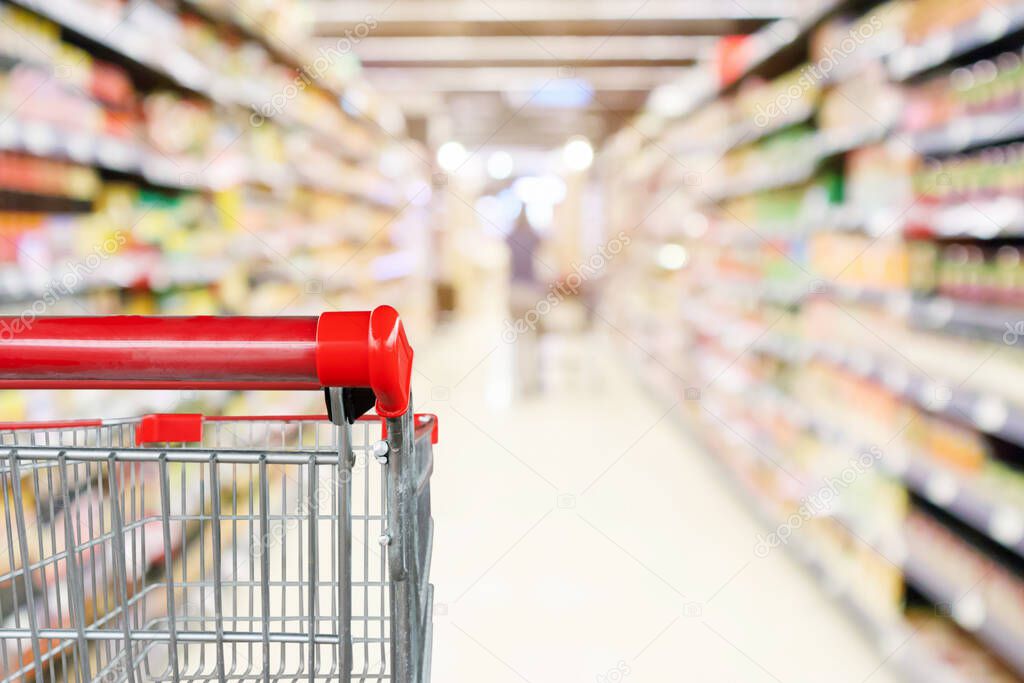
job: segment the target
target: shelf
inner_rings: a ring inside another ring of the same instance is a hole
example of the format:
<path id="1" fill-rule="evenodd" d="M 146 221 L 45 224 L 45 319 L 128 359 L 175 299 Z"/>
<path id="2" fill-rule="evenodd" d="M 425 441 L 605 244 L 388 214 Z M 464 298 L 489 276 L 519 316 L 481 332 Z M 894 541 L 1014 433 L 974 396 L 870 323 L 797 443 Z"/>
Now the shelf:
<path id="1" fill-rule="evenodd" d="M 1024 559 L 1024 511 L 1012 504 L 1000 504 L 989 499 L 953 473 L 939 466 L 930 464 L 918 457 L 908 457 L 900 477 L 908 487 L 919 495 L 1018 555 Z"/>
<path id="2" fill-rule="evenodd" d="M 886 292 L 854 287 L 833 287 L 827 290 L 828 294 L 840 300 L 865 304 L 882 308 L 906 320 L 912 326 L 920 330 L 937 331 L 983 339 L 994 343 L 1024 347 L 1024 308 L 960 301 L 941 296 L 924 297 L 908 292 Z"/>
<path id="3" fill-rule="evenodd" d="M 941 415 L 961 424 L 965 423 L 1016 445 L 1024 447 L 1024 410 L 997 396 L 977 392 L 936 382 L 908 369 L 905 364 L 880 360 L 867 351 L 845 349 L 820 343 L 805 342 L 776 335 L 762 335 L 750 346 L 752 350 L 769 355 L 789 363 L 802 363 L 814 359 L 833 365 L 862 378 L 883 385 L 890 391 L 929 412 Z M 692 314 L 697 308 L 691 308 L 689 319 L 704 334 L 717 337 L 720 333 L 703 324 L 699 316 Z M 719 329 L 725 328 L 717 323 Z"/>
<path id="4" fill-rule="evenodd" d="M 801 219 L 788 237 L 808 234 L 826 228 L 847 232 L 862 232 L 875 237 L 887 234 L 902 234 L 919 238 L 959 238 L 979 240 L 1024 236 L 1024 202 L 1004 198 L 983 203 L 973 202 L 942 208 L 917 207 L 903 210 L 871 210 L 850 205 L 833 207 L 828 213 Z M 831 142 L 823 142 L 818 162 L 860 146 L 849 137 L 846 143 L 836 138 Z M 769 190 L 792 185 L 784 177 L 773 183 L 771 178 L 758 179 L 758 187 L 765 186 Z M 715 192 L 731 196 L 741 196 L 749 191 L 749 183 L 732 191 L 718 187 Z M 763 227 L 754 224 L 753 229 L 764 235 L 771 235 L 779 226 L 770 225 Z"/>
<path id="5" fill-rule="evenodd" d="M 271 99 L 255 92 L 250 88 L 214 73 L 198 58 L 172 44 L 161 44 L 160 50 L 153 50 L 154 38 L 136 29 L 129 21 L 90 10 L 83 9 L 80 3 L 67 0 L 13 0 L 11 1 L 118 55 L 131 64 L 140 67 L 159 80 L 166 80 L 178 87 L 225 107 L 241 107 L 251 112 L 264 113 L 263 103 Z M 324 131 L 298 120 L 284 112 L 274 111 L 269 117 L 281 123 L 303 128 L 317 136 L 339 154 L 354 161 L 361 158 Z M 345 113 L 351 120 L 364 124 L 369 123 Z M 186 6 L 198 12 L 193 2 L 185 2 Z M 285 63 L 295 68 L 294 57 Z M 335 97 L 341 97 L 342 93 L 334 92 Z"/>
<path id="6" fill-rule="evenodd" d="M 899 480 L 909 489 L 1024 559 L 1024 509 L 1010 502 L 993 501 L 977 490 L 977 486 L 938 464 L 930 463 L 926 456 L 891 451 L 880 463 L 883 469 Z M 785 407 L 799 412 L 801 417 L 792 419 L 793 425 L 809 430 L 824 442 L 838 444 L 852 453 L 869 452 L 873 445 L 859 442 L 845 431 L 811 414 L 801 406 L 790 399 Z"/>
<path id="7" fill-rule="evenodd" d="M 968 683 L 965 679 L 948 674 L 941 659 L 927 649 L 913 642 L 910 626 L 901 619 L 883 620 L 872 614 L 860 604 L 856 598 L 843 588 L 845 584 L 816 554 L 811 544 L 792 536 L 785 545 L 785 551 L 805 569 L 876 646 L 889 647 L 894 643 L 907 643 L 906 647 L 901 647 L 886 657 L 907 680 L 917 683 Z M 767 529 L 776 529 L 779 525 L 779 521 L 762 501 L 759 494 L 748 487 L 741 477 L 721 458 L 713 457 L 713 461 L 738 493 L 738 497 L 763 527 Z M 711 453 L 715 450 L 698 434 L 698 439 L 706 453 Z"/>
<path id="8" fill-rule="evenodd" d="M 813 545 L 792 536 L 784 547 L 787 552 L 810 572 L 835 600 L 876 643 L 887 644 L 907 642 L 907 646 L 899 648 L 892 660 L 900 672 L 910 680 L 926 683 L 968 683 L 963 679 L 948 673 L 941 659 L 926 648 L 912 642 L 908 624 L 901 619 L 891 621 L 881 620 L 864 609 L 844 587 L 848 583 L 834 574 L 815 552 Z M 928 567 L 910 557 L 900 562 L 905 580 L 938 605 L 950 606 L 962 599 L 963 591 L 944 584 Z M 992 618 L 985 618 L 980 628 L 966 629 L 1001 656 L 1019 672 L 1024 672 L 1024 650 L 1005 627 Z M 778 521 L 757 491 L 752 489 L 725 459 L 716 456 L 712 460 L 738 492 L 739 497 L 758 521 L 771 530 L 778 526 Z M 707 453 L 718 452 L 698 428 L 685 430 L 696 438 Z M 831 442 L 841 439 L 846 446 L 845 436 L 833 431 L 826 439 Z M 649 389 L 669 400 L 676 400 L 655 385 Z M 703 428 L 721 430 L 718 423 L 707 419 Z M 814 422 L 815 430 L 828 430 L 827 426 Z M 792 416 L 791 406 L 786 406 L 787 412 Z M 845 523 L 838 528 L 845 530 Z M 813 423 L 809 415 L 806 421 Z"/>
<path id="9" fill-rule="evenodd" d="M 954 606 L 970 599 L 978 601 L 972 608 L 980 611 L 980 623 L 959 624 L 989 647 L 1008 665 L 1018 674 L 1024 676 L 1024 649 L 1008 628 L 986 612 L 984 603 L 978 595 L 968 596 L 972 586 L 957 586 L 949 583 L 911 555 L 904 563 L 904 573 L 914 586 L 937 605 Z"/>
<path id="10" fill-rule="evenodd" d="M 942 297 L 927 300 L 915 300 L 911 302 L 907 318 L 911 324 L 921 329 L 948 332 L 980 338 L 996 343 L 1024 347 L 1024 309 L 1011 307 L 990 305 L 958 301 Z"/>
<path id="11" fill-rule="evenodd" d="M 1024 111 L 1012 111 L 994 114 L 979 115 L 954 121 L 941 127 L 909 134 L 911 145 L 920 154 L 934 156 L 964 152 L 974 148 L 1015 141 L 1024 137 Z"/>
<path id="12" fill-rule="evenodd" d="M 131 63 L 146 69 L 161 79 L 167 79 L 182 88 L 201 95 L 215 102 L 226 105 L 240 104 L 234 87 L 217 79 L 201 61 L 181 49 L 165 44 L 155 51 L 153 39 L 134 28 L 130 23 L 112 15 L 85 8 L 81 4 L 67 0 L 11 0 L 16 4 L 30 10 L 70 31 L 119 55 Z"/>
<path id="13" fill-rule="evenodd" d="M 257 42 L 269 52 L 279 62 L 306 74 L 305 66 L 307 60 L 295 50 L 279 41 L 259 27 L 256 21 L 239 9 L 234 12 L 217 10 L 208 6 L 201 0 L 179 0 L 179 6 L 185 10 L 199 15 L 216 24 L 227 26 L 246 38 Z M 238 7 L 231 2 L 232 7 Z"/>
<path id="14" fill-rule="evenodd" d="M 1024 3 L 1019 2 L 1005 7 L 992 7 L 986 10 L 973 21 L 931 37 L 920 45 L 903 47 L 894 52 L 889 59 L 890 76 L 897 81 L 905 81 L 942 66 L 949 61 L 965 57 L 986 46 L 1024 29 Z"/>
<path id="15" fill-rule="evenodd" d="M 769 25 L 749 40 L 760 39 L 763 44 L 757 46 L 758 50 L 738 78 L 731 82 L 723 85 L 712 95 L 712 99 L 734 90 L 747 78 L 753 75 L 767 77 L 766 71 L 773 61 L 788 49 L 800 43 L 815 28 L 830 17 L 848 7 L 856 6 L 858 0 L 825 0 L 814 4 L 814 9 L 804 16 L 791 20 L 782 20 Z"/>
<path id="16" fill-rule="evenodd" d="M 817 142 L 819 158 L 823 160 L 835 156 L 849 152 L 884 141 L 890 133 L 890 129 L 880 124 L 876 127 L 866 128 L 853 128 L 845 130 L 822 130 L 818 132 L 818 138 Z"/>
<path id="17" fill-rule="evenodd" d="M 820 131 L 802 145 L 813 149 L 807 161 L 778 169 L 770 174 L 735 179 L 726 184 L 713 188 L 707 192 L 708 198 L 713 202 L 789 187 L 809 181 L 814 177 L 822 163 L 831 158 L 885 139 L 886 130 L 860 130 L 834 131 Z M 752 141 L 743 141 L 744 145 Z"/>
<path id="18" fill-rule="evenodd" d="M 1024 411 L 997 396 L 980 394 L 966 389 L 939 384 L 908 369 L 902 364 L 881 361 L 864 351 L 851 351 L 819 345 L 799 345 L 793 340 L 777 340 L 771 339 L 761 344 L 770 351 L 791 358 L 798 349 L 801 356 L 822 360 L 863 378 L 883 385 L 896 394 L 929 412 L 941 415 L 959 423 L 967 423 L 980 430 L 1020 446 L 1024 446 Z"/>
<path id="19" fill-rule="evenodd" d="M 936 495 L 936 487 L 949 488 L 949 483 L 934 484 L 933 479 L 936 475 L 935 468 L 912 462 L 909 467 L 900 467 L 904 472 L 903 481 L 919 492 L 925 490 L 929 499 L 942 498 L 942 507 L 955 514 L 960 512 L 959 517 L 970 523 L 965 517 L 984 515 L 985 522 L 978 525 L 986 532 L 991 523 L 993 511 L 980 497 L 961 494 L 957 496 Z M 908 582 L 939 605 L 952 605 L 962 598 L 962 591 L 943 585 L 928 568 L 910 558 L 902 562 L 905 577 Z M 1005 627 L 988 617 L 978 629 L 967 628 L 1002 656 L 1019 672 L 1024 671 L 1024 655 L 1017 641 Z M 828 427 L 815 422 L 813 430 L 828 433 L 823 440 L 830 442 L 841 441 L 845 447 L 856 448 L 845 436 L 830 432 Z M 805 550 L 798 553 L 803 561 L 827 577 L 826 569 L 816 563 L 812 554 Z M 1024 550 L 1021 534 L 1015 534 L 1015 543 L 1002 543 L 1021 555 Z M 1014 510 L 1018 526 L 1024 534 L 1024 519 Z M 871 535 L 859 531 L 855 537 L 866 537 Z M 884 459 L 881 464 L 885 467 L 894 464 Z M 838 597 L 842 602 L 845 596 L 840 591 Z M 791 411 L 792 407 L 788 405 L 784 410 Z"/>
<path id="20" fill-rule="evenodd" d="M 92 207 L 92 199 L 84 199 L 65 196 L 24 191 L 0 187 L 0 206 L 3 206 L 5 211 L 20 211 L 68 213 L 78 213 L 90 211 Z"/>
<path id="21" fill-rule="evenodd" d="M 197 166 L 194 172 L 186 172 L 184 168 L 137 144 L 106 135 L 83 132 L 67 132 L 44 122 L 25 122 L 11 116 L 0 124 L 0 150 L 26 153 L 38 157 L 63 159 L 115 172 L 137 175 L 151 184 L 178 189 L 200 189 L 209 185 L 202 180 L 201 169 Z"/>
<path id="22" fill-rule="evenodd" d="M 915 456 L 905 452 L 887 451 L 887 457 L 880 461 L 881 468 L 916 493 L 1024 559 L 1024 509 L 1010 502 L 993 501 L 977 490 L 977 486 L 937 464 L 930 463 L 925 456 Z M 797 401 L 774 389 L 756 389 L 744 393 L 752 399 L 761 399 L 779 406 L 778 413 L 794 428 L 811 433 L 822 442 L 837 445 L 853 454 L 870 452 L 874 445 L 862 442 L 834 424 L 820 418 Z"/>
<path id="23" fill-rule="evenodd" d="M 220 178 L 200 162 L 170 159 L 141 145 L 108 136 L 77 132 L 67 132 L 44 122 L 26 122 L 10 117 L 0 124 L 0 150 L 26 153 L 37 157 L 61 159 L 118 173 L 136 176 L 151 185 L 172 190 L 217 191 L 241 185 L 260 186 L 283 192 L 304 189 L 356 200 L 379 208 L 392 209 L 398 206 L 397 199 L 375 192 L 367 193 L 352 187 L 327 183 L 311 178 L 301 179 L 290 167 L 247 164 L 245 177 Z"/>
<path id="24" fill-rule="evenodd" d="M 799 112 L 769 126 L 760 126 L 744 123 L 733 125 L 722 134 L 710 140 L 691 140 L 689 144 L 673 148 L 675 154 L 716 154 L 721 155 L 738 148 L 751 144 L 792 127 L 808 121 L 815 115 L 815 108 L 805 108 Z"/>
<path id="25" fill-rule="evenodd" d="M 817 157 L 805 163 L 795 164 L 788 168 L 778 169 L 774 174 L 735 179 L 726 184 L 711 188 L 706 192 L 708 201 L 716 203 L 726 200 L 797 185 L 808 181 L 814 177 L 821 159 Z"/>
<path id="26" fill-rule="evenodd" d="M 764 76 L 772 62 L 789 49 L 797 45 L 815 28 L 831 16 L 848 7 L 856 5 L 859 0 L 827 0 L 815 4 L 814 9 L 807 15 L 794 19 L 775 21 L 751 36 L 748 40 L 761 42 L 755 44 L 757 51 L 736 79 L 728 83 L 718 83 L 718 75 L 712 72 L 708 78 L 712 83 L 701 88 L 702 92 L 693 99 L 690 105 L 680 116 L 684 118 L 703 106 L 737 89 L 742 82 L 752 75 Z"/>
<path id="27" fill-rule="evenodd" d="M 45 282 L 28 282 L 22 273 L 14 270 L 0 270 L 0 306 L 20 305 L 34 301 L 62 300 L 87 296 L 94 293 L 143 288 L 154 291 L 211 286 L 219 282 L 231 269 L 230 263 L 204 260 L 198 264 L 193 260 L 165 259 L 156 264 L 141 257 L 135 260 L 123 259 L 105 262 L 102 276 L 96 274 L 77 280 L 70 288 L 53 280 Z"/>

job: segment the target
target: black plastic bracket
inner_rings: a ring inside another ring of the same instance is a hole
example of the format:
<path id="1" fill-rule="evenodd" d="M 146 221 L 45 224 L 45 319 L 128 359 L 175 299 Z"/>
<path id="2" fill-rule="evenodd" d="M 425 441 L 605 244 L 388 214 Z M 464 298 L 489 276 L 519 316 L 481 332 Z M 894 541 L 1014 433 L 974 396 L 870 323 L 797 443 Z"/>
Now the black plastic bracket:
<path id="1" fill-rule="evenodd" d="M 349 424 L 353 424 L 361 417 L 370 411 L 376 403 L 376 396 L 373 390 L 369 388 L 341 388 L 341 415 Z M 325 394 L 328 416 L 331 422 L 336 422 L 331 397 L 332 389 L 326 388 Z"/>

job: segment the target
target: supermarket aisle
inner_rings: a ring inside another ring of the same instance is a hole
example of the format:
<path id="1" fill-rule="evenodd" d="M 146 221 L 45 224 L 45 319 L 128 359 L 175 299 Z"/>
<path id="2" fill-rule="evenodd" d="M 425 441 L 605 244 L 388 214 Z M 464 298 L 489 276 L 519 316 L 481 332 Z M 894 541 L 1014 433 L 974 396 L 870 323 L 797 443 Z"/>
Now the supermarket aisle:
<path id="1" fill-rule="evenodd" d="M 433 680 L 544 683 L 574 681 L 751 681 L 884 683 L 893 681 L 875 647 L 784 552 L 757 560 L 752 551 L 759 528 L 706 457 L 687 443 L 669 410 L 642 391 L 601 341 L 589 340 L 578 350 L 589 357 L 599 380 L 579 389 L 568 388 L 527 401 L 508 401 L 511 347 L 499 340 L 498 323 L 458 327 L 441 334 L 418 358 L 417 390 L 419 407 L 439 413 L 443 435 L 434 478 L 436 533 L 433 576 L 437 586 Z"/>

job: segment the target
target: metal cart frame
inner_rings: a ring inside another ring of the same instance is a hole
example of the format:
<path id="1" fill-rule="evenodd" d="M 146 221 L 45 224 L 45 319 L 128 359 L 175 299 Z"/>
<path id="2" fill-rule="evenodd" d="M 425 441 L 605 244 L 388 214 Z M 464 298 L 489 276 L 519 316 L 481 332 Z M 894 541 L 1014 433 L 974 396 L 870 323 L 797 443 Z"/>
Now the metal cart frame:
<path id="1" fill-rule="evenodd" d="M 163 318 L 135 317 L 4 319 L 2 328 L 16 331 L 0 341 L 0 388 L 253 389 L 324 390 L 328 416 L 208 417 L 197 415 L 151 415 L 129 420 L 88 420 L 0 425 L 0 544 L 14 552 L 5 571 L 0 567 L 0 598 L 10 594 L 17 609 L 13 623 L 0 612 L 0 658 L 6 664 L 11 646 L 27 651 L 1 674 L 4 680 L 56 680 L 56 672 L 75 681 L 319 680 L 426 683 L 430 668 L 432 592 L 429 575 L 433 531 L 429 487 L 437 429 L 436 417 L 412 413 L 410 387 L 413 354 L 396 311 L 384 306 L 370 312 L 322 314 L 319 318 Z M 247 524 L 257 546 L 248 581 L 224 578 L 221 555 L 226 524 Z M 211 543 L 212 574 L 190 582 L 183 567 L 175 585 L 175 539 L 194 525 Z M 307 553 L 302 573 L 274 578 L 268 553 L 274 523 L 291 521 L 300 526 L 299 560 Z M 377 539 L 361 539 L 367 568 L 372 546 L 380 545 L 379 574 L 353 576 L 353 518 L 380 532 Z M 273 509 L 273 468 L 293 474 L 307 503 L 297 511 Z M 260 612 L 244 618 L 224 614 L 225 593 L 248 589 Z M 158 588 L 166 595 L 166 616 L 156 620 L 140 617 L 139 597 Z M 373 642 L 382 649 L 378 670 L 355 670 L 353 646 Z M 141 553 L 136 534 L 148 528 L 161 566 L 137 568 Z M 353 615 L 354 591 L 379 591 L 379 613 Z M 271 667 L 271 650 L 301 646 L 301 668 Z M 270 613 L 271 594 L 301 598 L 298 618 Z M 242 646 L 260 651 L 243 673 L 224 659 Z M 212 605 L 182 606 L 179 590 L 212 590 Z M 154 646 L 162 647 L 167 665 L 158 673 L 142 669 Z M 331 571 L 327 580 L 320 566 L 325 524 L 329 524 Z M 209 648 L 212 665 L 188 664 L 188 647 Z M 325 470 L 330 473 L 329 502 L 319 502 L 316 487 Z M 103 667 L 91 668 L 97 643 L 109 648 Z M 46 610 L 55 600 L 67 613 L 58 624 Z M 95 607 L 104 586 L 113 595 L 109 609 Z M 247 470 L 249 476 L 229 479 L 226 468 Z M 248 485 L 248 514 L 237 501 Z M 328 647 L 329 671 L 317 652 Z M 195 481 L 210 497 L 193 495 Z M 379 420 L 381 439 L 369 436 Z M 151 490 L 138 482 L 151 473 Z M 149 511 L 140 501 L 150 491 Z M 363 476 L 365 494 L 354 485 Z M 157 570 L 163 579 L 146 579 Z M 231 503 L 220 502 L 229 490 Z"/>

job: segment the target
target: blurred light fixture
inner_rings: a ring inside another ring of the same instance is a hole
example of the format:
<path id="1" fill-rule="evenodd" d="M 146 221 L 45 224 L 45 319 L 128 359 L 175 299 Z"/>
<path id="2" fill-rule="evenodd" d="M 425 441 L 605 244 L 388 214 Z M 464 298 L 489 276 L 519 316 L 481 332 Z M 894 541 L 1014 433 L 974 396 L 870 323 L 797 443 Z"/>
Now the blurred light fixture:
<path id="1" fill-rule="evenodd" d="M 509 191 L 505 190 L 497 195 L 489 195 L 482 197 L 475 202 L 475 209 L 483 219 L 484 232 L 495 232 L 502 236 L 507 235 L 512 229 L 515 221 L 522 210 L 522 203 Z"/>
<path id="2" fill-rule="evenodd" d="M 554 208 L 551 204 L 539 202 L 535 202 L 526 204 L 525 209 L 526 215 L 531 225 L 538 231 L 547 231 L 552 225 L 554 214 Z"/>
<path id="3" fill-rule="evenodd" d="M 437 160 L 439 164 L 445 171 L 452 172 L 456 171 L 467 160 L 467 152 L 464 146 L 460 143 L 456 141 L 448 141 L 441 145 L 437 153 Z"/>
<path id="4" fill-rule="evenodd" d="M 680 270 L 686 266 L 689 261 L 689 256 L 688 252 L 684 246 L 677 244 L 665 244 L 658 249 L 657 258 L 657 264 L 665 270 L 676 271 Z"/>
<path id="5" fill-rule="evenodd" d="M 592 145 L 584 136 L 576 136 L 569 140 L 563 149 L 562 157 L 564 162 L 569 169 L 575 171 L 583 171 L 589 168 L 593 162 L 594 152 Z"/>
<path id="6" fill-rule="evenodd" d="M 572 67 L 559 67 L 559 78 L 549 78 L 537 79 L 530 89 L 515 88 L 504 92 L 504 98 L 510 107 L 517 109 L 527 107 L 534 109 L 541 108 L 571 110 L 585 109 L 592 103 L 594 96 L 594 87 L 587 80 L 570 77 L 573 72 Z"/>
<path id="7" fill-rule="evenodd" d="M 663 117 L 676 117 L 684 114 L 691 102 L 691 98 L 679 83 L 670 83 L 659 87 L 652 91 L 648 101 L 649 108 L 656 114 Z"/>
<path id="8" fill-rule="evenodd" d="M 487 162 L 487 171 L 491 178 L 498 180 L 504 180 L 511 176 L 515 166 L 513 158 L 508 152 L 502 151 L 497 151 L 490 155 Z"/>
<path id="9" fill-rule="evenodd" d="M 517 179 L 513 184 L 513 192 L 518 199 L 525 204 L 542 204 L 555 205 L 564 201 L 567 190 L 565 182 L 556 176 L 526 176 Z"/>

